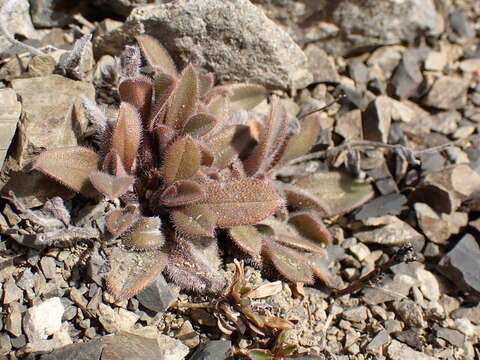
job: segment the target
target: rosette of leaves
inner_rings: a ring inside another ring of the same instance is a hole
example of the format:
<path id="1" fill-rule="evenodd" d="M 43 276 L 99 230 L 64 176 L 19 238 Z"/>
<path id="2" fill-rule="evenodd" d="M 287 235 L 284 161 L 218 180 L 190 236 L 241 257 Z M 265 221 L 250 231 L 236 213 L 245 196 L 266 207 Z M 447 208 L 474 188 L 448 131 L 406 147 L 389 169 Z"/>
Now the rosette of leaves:
<path id="1" fill-rule="evenodd" d="M 122 74 L 118 89 L 121 101 L 116 119 L 110 119 L 94 104 L 85 101 L 86 112 L 96 129 L 97 151 L 84 147 L 55 148 L 41 153 L 34 161 L 33 168 L 86 196 L 104 195 L 108 200 L 119 199 L 123 207 L 106 214 L 106 227 L 111 236 L 121 240 L 121 246 L 111 247 L 109 257 L 110 271 L 107 277 L 108 290 L 118 299 L 129 298 L 153 282 L 161 272 L 184 288 L 201 292 L 219 293 L 225 286 L 225 281 L 206 254 L 205 246 L 215 251 L 216 240 L 224 241 L 224 228 L 240 250 L 258 264 L 272 266 L 288 280 L 312 284 L 314 275 L 328 282 L 328 272 L 319 265 L 318 259 L 325 255 L 323 247 L 330 242 L 330 235 L 318 216 L 334 214 L 307 179 L 297 179 L 295 184 L 285 184 L 275 179 L 275 171 L 291 160 L 308 152 L 315 142 L 320 130 L 319 118 L 316 113 L 304 119 L 297 134 L 292 133 L 286 112 L 278 97 L 272 97 L 270 112 L 265 121 L 247 111 L 266 98 L 266 89 L 255 84 L 239 84 L 214 86 L 213 74 L 202 74 L 190 64 L 180 73 L 168 54 L 156 40 L 148 36 L 141 36 L 137 38 L 150 72 L 142 73 L 139 47 L 128 47 L 124 53 Z"/>

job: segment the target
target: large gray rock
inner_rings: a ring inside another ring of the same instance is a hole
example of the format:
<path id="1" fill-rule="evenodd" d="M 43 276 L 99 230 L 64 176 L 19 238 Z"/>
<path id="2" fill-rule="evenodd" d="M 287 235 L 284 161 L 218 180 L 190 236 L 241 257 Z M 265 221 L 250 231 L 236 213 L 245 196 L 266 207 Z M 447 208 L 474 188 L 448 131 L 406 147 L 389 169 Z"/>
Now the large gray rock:
<path id="1" fill-rule="evenodd" d="M 251 81 L 277 88 L 303 88 L 312 82 L 312 76 L 309 71 L 307 58 L 300 48 L 287 33 L 266 17 L 262 10 L 254 6 L 247 0 L 181 0 L 161 5 L 145 6 L 134 9 L 123 26 L 97 39 L 95 43 L 98 56 L 106 53 L 117 54 L 122 51 L 126 43 L 134 42 L 134 37 L 140 34 L 150 34 L 160 41 L 181 65 L 193 60 L 214 72 L 221 81 Z"/>

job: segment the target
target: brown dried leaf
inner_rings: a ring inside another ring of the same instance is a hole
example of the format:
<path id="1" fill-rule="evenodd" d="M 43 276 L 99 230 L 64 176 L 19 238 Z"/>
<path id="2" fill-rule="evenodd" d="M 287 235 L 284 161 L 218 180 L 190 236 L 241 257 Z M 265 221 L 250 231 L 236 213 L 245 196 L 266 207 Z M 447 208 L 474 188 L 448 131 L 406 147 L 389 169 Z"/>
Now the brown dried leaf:
<path id="1" fill-rule="evenodd" d="M 251 299 L 257 299 L 264 298 L 275 295 L 282 291 L 282 282 L 280 281 L 276 281 L 270 283 L 264 284 L 260 286 L 254 290 L 250 291 L 246 296 Z"/>
<path id="2" fill-rule="evenodd" d="M 123 242 L 126 246 L 135 250 L 148 250 L 159 249 L 165 243 L 165 238 L 161 228 L 162 223 L 159 217 L 141 217 L 123 237 Z"/>
<path id="3" fill-rule="evenodd" d="M 248 178 L 238 180 L 229 182 L 221 182 L 213 181 L 205 184 L 205 190 L 206 196 L 204 202 L 214 211 L 217 216 L 217 226 L 222 227 L 226 227 L 255 224 L 273 214 L 282 202 L 276 191 L 264 181 Z"/>
<path id="4" fill-rule="evenodd" d="M 193 140 L 190 136 L 186 136 L 171 144 L 166 151 L 163 170 L 165 183 L 170 184 L 179 179 L 187 179 L 195 175 L 199 168 L 201 163 L 202 155 L 199 147 L 195 140 Z"/>
<path id="5" fill-rule="evenodd" d="M 103 161 L 102 170 L 112 175 L 119 176 L 124 176 L 128 175 L 125 169 L 121 159 L 117 152 L 113 149 L 111 149 L 105 157 Z"/>
<path id="6" fill-rule="evenodd" d="M 133 106 L 128 103 L 121 103 L 119 113 L 118 119 L 112 134 L 112 147 L 119 155 L 127 172 L 131 173 L 140 143 L 141 135 L 141 122 L 137 111 Z"/>
<path id="7" fill-rule="evenodd" d="M 251 256 L 258 256 L 260 255 L 263 242 L 262 236 L 259 232 L 254 226 L 248 225 L 240 226 L 233 227 L 229 229 L 229 234 L 232 239 L 235 243 L 240 248 Z"/>
<path id="8" fill-rule="evenodd" d="M 164 190 L 160 198 L 161 202 L 166 206 L 172 207 L 173 206 L 182 206 L 192 204 L 198 202 L 204 198 L 205 194 L 201 186 L 197 183 L 192 181 L 186 180 L 178 180 Z"/>
<path id="9" fill-rule="evenodd" d="M 117 237 L 121 235 L 133 225 L 140 217 L 140 212 L 137 206 L 127 206 L 126 208 L 112 211 L 106 215 L 106 226 L 108 231 L 115 237 Z"/>
<path id="10" fill-rule="evenodd" d="M 183 132 L 190 135 L 194 137 L 200 137 L 205 135 L 212 131 L 218 123 L 218 120 L 213 116 L 209 114 L 203 113 L 197 113 L 189 118 L 186 123 Z"/>
<path id="11" fill-rule="evenodd" d="M 178 76 L 176 67 L 168 52 L 166 50 L 156 39 L 148 35 L 141 35 L 136 37 L 143 54 L 150 66 L 155 67 L 157 71 L 160 70 L 165 73 L 174 77 Z"/>
<path id="12" fill-rule="evenodd" d="M 140 252 L 129 251 L 118 247 L 113 247 L 109 256 L 110 271 L 107 277 L 107 287 L 110 293 L 118 300 L 127 299 L 135 295 L 148 286 L 158 277 L 165 267 L 167 260 L 166 254 L 160 251 Z"/>
<path id="13" fill-rule="evenodd" d="M 302 122 L 300 131 L 298 134 L 294 135 L 288 139 L 286 146 L 280 160 L 280 163 L 284 164 L 293 159 L 297 158 L 306 154 L 315 144 L 318 138 L 321 128 L 320 120 L 320 116 L 316 113 L 306 117 Z"/>
<path id="14" fill-rule="evenodd" d="M 89 181 L 89 175 L 98 169 L 100 161 L 99 156 L 93 151 L 83 147 L 66 147 L 47 150 L 38 155 L 33 162 L 32 169 L 37 170 L 52 178 L 60 183 L 73 190 L 81 193 L 87 196 L 98 194 Z"/>
<path id="15" fill-rule="evenodd" d="M 317 243 L 323 244 L 327 246 L 332 243 L 332 236 L 326 227 L 323 223 L 318 217 L 311 213 L 307 212 L 298 212 L 290 215 L 289 223 L 294 226 L 300 234 L 306 238 L 311 240 Z"/>
<path id="16" fill-rule="evenodd" d="M 288 320 L 277 317 L 270 316 L 266 316 L 265 319 L 265 326 L 272 328 L 283 330 L 289 330 L 294 328 L 294 324 L 293 324 L 289 321 Z"/>
<path id="17" fill-rule="evenodd" d="M 302 256 L 296 251 L 277 243 L 273 240 L 265 238 L 264 240 L 263 253 L 268 258 L 283 277 L 293 282 L 302 282 L 307 284 L 311 284 L 314 282 L 311 268 L 306 258 Z"/>
<path id="18" fill-rule="evenodd" d="M 298 179 L 294 182 L 295 186 L 299 187 L 311 194 L 320 201 L 328 206 L 329 212 L 328 216 L 333 216 L 347 213 L 362 205 L 374 196 L 374 191 L 371 184 L 356 179 L 344 172 L 336 171 L 325 173 L 318 173 Z"/>
<path id="19" fill-rule="evenodd" d="M 245 152 L 254 142 L 253 138 L 250 135 L 250 131 L 248 126 L 240 125 L 235 125 L 226 128 L 214 136 L 206 142 L 206 147 L 214 154 L 214 161 L 212 166 L 221 169 L 225 168 L 230 165 L 233 161 Z"/>
<path id="20" fill-rule="evenodd" d="M 170 107 L 166 119 L 165 124 L 177 130 L 182 130 L 186 122 L 194 113 L 197 105 L 199 94 L 199 90 L 198 77 L 196 71 L 191 64 L 184 69 L 175 89 L 173 95 Z"/>
<path id="21" fill-rule="evenodd" d="M 132 176 L 116 176 L 108 174 L 104 172 L 99 171 L 95 171 L 90 174 L 89 179 L 93 186 L 109 200 L 115 199 L 119 197 L 129 190 L 129 189 L 133 184 L 136 179 Z"/>
<path id="22" fill-rule="evenodd" d="M 139 77 L 135 78 L 127 79 L 121 82 L 118 89 L 121 101 L 126 102 L 132 105 L 137 110 L 140 115 L 141 120 L 142 120 L 146 123 L 150 115 L 150 110 L 152 99 L 153 90 L 152 81 L 145 77 Z"/>
<path id="23" fill-rule="evenodd" d="M 171 218 L 177 231 L 186 236 L 213 236 L 217 219 L 215 214 L 207 205 L 189 205 L 185 207 L 171 212 Z"/>

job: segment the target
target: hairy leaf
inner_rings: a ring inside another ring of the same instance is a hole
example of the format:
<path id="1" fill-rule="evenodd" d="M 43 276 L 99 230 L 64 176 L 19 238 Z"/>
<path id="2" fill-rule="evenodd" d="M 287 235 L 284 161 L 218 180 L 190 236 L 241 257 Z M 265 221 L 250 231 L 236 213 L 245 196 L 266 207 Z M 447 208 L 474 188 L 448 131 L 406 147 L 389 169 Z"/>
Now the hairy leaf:
<path id="1" fill-rule="evenodd" d="M 167 260 L 166 256 L 162 251 L 138 252 L 129 251 L 118 247 L 113 247 L 109 256 L 110 273 L 107 276 L 107 286 L 110 293 L 118 300 L 127 299 L 135 295 L 155 281 L 165 267 Z"/>
<path id="2" fill-rule="evenodd" d="M 254 142 L 250 135 L 250 131 L 248 127 L 243 125 L 234 125 L 226 128 L 214 136 L 206 142 L 206 147 L 214 154 L 214 161 L 212 166 L 217 168 L 222 169 L 228 166 L 237 158 L 247 150 Z"/>
<path id="3" fill-rule="evenodd" d="M 117 237 L 121 235 L 132 226 L 135 224 L 140 217 L 140 212 L 137 206 L 128 206 L 125 208 L 111 211 L 110 213 L 106 215 L 106 226 L 108 231 L 115 237 Z"/>
<path id="4" fill-rule="evenodd" d="M 212 115 L 216 117 L 219 121 L 219 127 L 226 125 L 229 119 L 230 109 L 230 101 L 228 97 L 224 95 L 218 95 L 209 102 L 207 106 L 207 112 Z"/>
<path id="5" fill-rule="evenodd" d="M 145 77 L 136 77 L 138 78 L 127 79 L 121 82 L 119 86 L 119 92 L 120 98 L 122 102 L 126 102 L 134 106 L 140 115 L 141 119 L 145 124 L 150 116 L 150 109 L 152 101 L 153 88 L 151 80 Z"/>
<path id="6" fill-rule="evenodd" d="M 284 192 L 288 205 L 294 207 L 301 209 L 314 210 L 318 212 L 322 216 L 328 216 L 332 213 L 329 207 L 322 199 L 320 199 L 311 192 L 303 188 L 296 185 L 288 184 L 282 184 L 280 189 Z"/>
<path id="7" fill-rule="evenodd" d="M 260 256 L 263 241 L 262 236 L 254 226 L 250 225 L 245 225 L 243 226 L 239 226 L 233 227 L 229 229 L 229 234 L 233 241 L 244 251 L 251 256 Z"/>
<path id="8" fill-rule="evenodd" d="M 347 213 L 362 205 L 374 196 L 374 191 L 371 184 L 357 180 L 345 172 L 335 171 L 325 173 L 318 173 L 301 178 L 295 181 L 294 184 L 312 194 L 322 202 L 328 206 L 329 210 L 329 216 L 333 216 Z"/>
<path id="9" fill-rule="evenodd" d="M 332 243 L 332 236 L 326 227 L 320 219 L 315 215 L 311 213 L 307 212 L 298 212 L 290 215 L 289 223 L 293 225 L 301 235 L 318 243 L 323 244 L 327 246 Z"/>
<path id="10" fill-rule="evenodd" d="M 251 299 L 256 299 L 269 297 L 279 293 L 282 289 L 282 282 L 280 281 L 274 281 L 276 282 L 267 283 L 260 286 L 254 290 L 250 291 L 246 296 Z"/>
<path id="11" fill-rule="evenodd" d="M 43 152 L 37 156 L 33 163 L 32 168 L 41 172 L 73 190 L 81 193 L 87 196 L 91 196 L 97 194 L 89 180 L 89 175 L 98 169 L 100 161 L 99 156 L 93 151 L 83 147 L 66 147 L 62 148 L 51 149 Z"/>
<path id="12" fill-rule="evenodd" d="M 165 239 L 163 232 L 161 230 L 161 221 L 159 217 L 141 217 L 128 232 L 123 235 L 123 242 L 126 246 L 135 250 L 148 250 L 157 249 L 164 245 Z"/>
<path id="13" fill-rule="evenodd" d="M 148 35 L 141 35 L 136 37 L 136 38 L 145 57 L 150 66 L 158 71 L 160 71 L 172 76 L 175 77 L 177 76 L 177 71 L 176 67 L 169 54 L 161 44 L 154 38 Z"/>
<path id="14" fill-rule="evenodd" d="M 171 218 L 177 231 L 183 235 L 188 236 L 213 236 L 217 218 L 214 212 L 206 205 L 188 205 L 183 208 L 174 210 L 171 213 Z"/>
<path id="15" fill-rule="evenodd" d="M 199 95 L 199 87 L 197 74 L 192 65 L 189 65 L 182 73 L 181 77 L 177 84 L 176 88 L 174 91 L 172 100 L 166 120 L 166 125 L 178 130 L 181 130 L 190 116 L 192 116 L 195 111 Z"/>
<path id="16" fill-rule="evenodd" d="M 214 83 L 214 76 L 212 73 L 209 73 L 205 74 L 199 75 L 199 87 L 200 91 L 199 92 L 199 96 L 202 97 L 213 87 Z"/>
<path id="17" fill-rule="evenodd" d="M 294 328 L 294 324 L 289 321 L 285 319 L 279 318 L 280 317 L 267 316 L 265 319 L 265 326 L 272 328 L 283 330 L 287 330 L 292 329 Z"/>
<path id="18" fill-rule="evenodd" d="M 154 102 L 152 110 L 151 117 L 149 124 L 147 124 L 147 128 L 151 130 L 163 122 L 168 101 L 171 97 L 175 88 L 176 84 L 176 79 L 169 75 L 165 74 L 155 74 L 154 81 Z"/>
<path id="19" fill-rule="evenodd" d="M 246 178 L 229 182 L 221 182 L 213 181 L 205 184 L 204 187 L 206 195 L 204 202 L 214 211 L 217 216 L 217 226 L 222 227 L 227 227 L 254 224 L 266 218 L 274 213 L 281 203 L 281 200 L 277 193 L 271 186 L 264 182 L 256 179 Z"/>
<path id="20" fill-rule="evenodd" d="M 313 275 L 309 264 L 305 257 L 300 256 L 300 254 L 294 250 L 279 244 L 272 240 L 265 238 L 264 243 L 263 252 L 269 259 L 282 276 L 293 282 L 302 282 L 308 284 L 313 284 Z"/>
<path id="21" fill-rule="evenodd" d="M 141 124 L 138 113 L 134 107 L 127 103 L 121 103 L 118 119 L 112 134 L 112 148 L 117 152 L 121 159 L 127 172 L 131 173 L 137 153 L 140 144 L 141 136 Z"/>
<path id="22" fill-rule="evenodd" d="M 122 161 L 115 149 L 111 149 L 105 157 L 103 161 L 102 170 L 112 175 L 119 176 L 124 176 L 128 175 L 125 169 Z"/>
<path id="23" fill-rule="evenodd" d="M 227 85 L 229 89 L 233 94 L 230 98 L 232 109 L 233 111 L 248 110 L 252 109 L 267 97 L 267 93 L 266 89 L 262 86 L 257 84 L 245 83 L 235 84 Z"/>
<path id="24" fill-rule="evenodd" d="M 189 118 L 186 123 L 183 132 L 190 135 L 195 137 L 199 137 L 203 136 L 207 134 L 218 124 L 218 120 L 213 116 L 209 114 L 203 113 L 197 113 Z"/>
<path id="25" fill-rule="evenodd" d="M 315 144 L 318 138 L 321 129 L 320 122 L 320 116 L 316 113 L 306 117 L 301 124 L 301 128 L 299 133 L 289 138 L 280 160 L 280 163 L 286 163 L 291 160 L 297 158 L 306 154 Z"/>
<path id="26" fill-rule="evenodd" d="M 278 97 L 274 96 L 272 98 L 270 110 L 266 125 L 262 132 L 259 143 L 245 162 L 245 171 L 250 175 L 263 174 L 269 170 L 285 140 L 287 128 L 287 114 L 285 109 L 280 102 Z"/>
<path id="27" fill-rule="evenodd" d="M 174 130 L 167 126 L 163 125 L 157 125 L 155 129 L 155 132 L 157 136 L 158 141 L 158 145 L 159 151 L 163 153 L 164 151 L 172 141 L 175 137 L 176 134 Z"/>
<path id="28" fill-rule="evenodd" d="M 197 183 L 192 181 L 186 180 L 178 180 L 164 190 L 160 198 L 161 202 L 166 206 L 181 206 L 190 204 L 198 202 L 204 198 L 205 194 L 201 186 Z"/>
<path id="29" fill-rule="evenodd" d="M 109 200 L 115 199 L 119 197 L 129 190 L 129 189 L 133 184 L 136 179 L 132 176 L 116 176 L 108 174 L 104 172 L 99 171 L 95 171 L 90 174 L 89 178 L 93 186 Z"/>
<path id="30" fill-rule="evenodd" d="M 199 168 L 201 163 L 201 154 L 200 149 L 195 140 L 188 136 L 186 136 L 174 142 L 166 151 L 164 162 L 164 179 L 166 184 L 170 184 L 179 179 L 187 179 L 195 175 Z"/>

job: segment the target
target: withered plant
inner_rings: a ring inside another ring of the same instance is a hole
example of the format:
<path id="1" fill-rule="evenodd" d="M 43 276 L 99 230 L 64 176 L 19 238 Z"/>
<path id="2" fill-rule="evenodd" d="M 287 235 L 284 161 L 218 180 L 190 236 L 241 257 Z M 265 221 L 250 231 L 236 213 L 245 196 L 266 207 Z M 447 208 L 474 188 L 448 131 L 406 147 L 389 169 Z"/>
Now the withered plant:
<path id="1" fill-rule="evenodd" d="M 112 237 L 120 240 L 120 246 L 109 246 L 108 290 L 118 299 L 128 299 L 153 282 L 161 272 L 181 287 L 203 293 L 220 293 L 227 284 L 215 265 L 217 241 L 229 241 L 254 264 L 269 269 L 276 269 L 286 280 L 311 284 L 318 278 L 328 283 L 330 279 L 324 263 L 325 248 L 331 241 L 331 236 L 319 217 L 341 214 L 368 200 L 373 194 L 369 185 L 359 184 L 343 173 L 315 174 L 286 183 L 277 179 L 276 174 L 284 165 L 307 153 L 316 142 L 321 128 L 318 112 L 299 120 L 290 120 L 280 98 L 271 96 L 269 114 L 263 119 L 249 110 L 266 98 L 267 92 L 263 87 L 252 84 L 238 84 L 215 86 L 213 74 L 203 74 L 190 64 L 180 73 L 168 54 L 156 40 L 148 36 L 139 36 L 137 39 L 148 67 L 142 74 L 140 48 L 128 46 L 124 53 L 122 75 L 118 88 L 121 101 L 116 120 L 109 119 L 99 107 L 86 100 L 85 105 L 90 120 L 96 126 L 98 151 L 83 147 L 54 148 L 41 153 L 34 162 L 32 167 L 85 196 L 95 197 L 101 194 L 108 200 L 118 199 L 123 207 L 106 214 L 106 227 Z M 347 204 L 340 193 L 331 190 L 331 182 L 351 190 L 358 194 Z"/>

